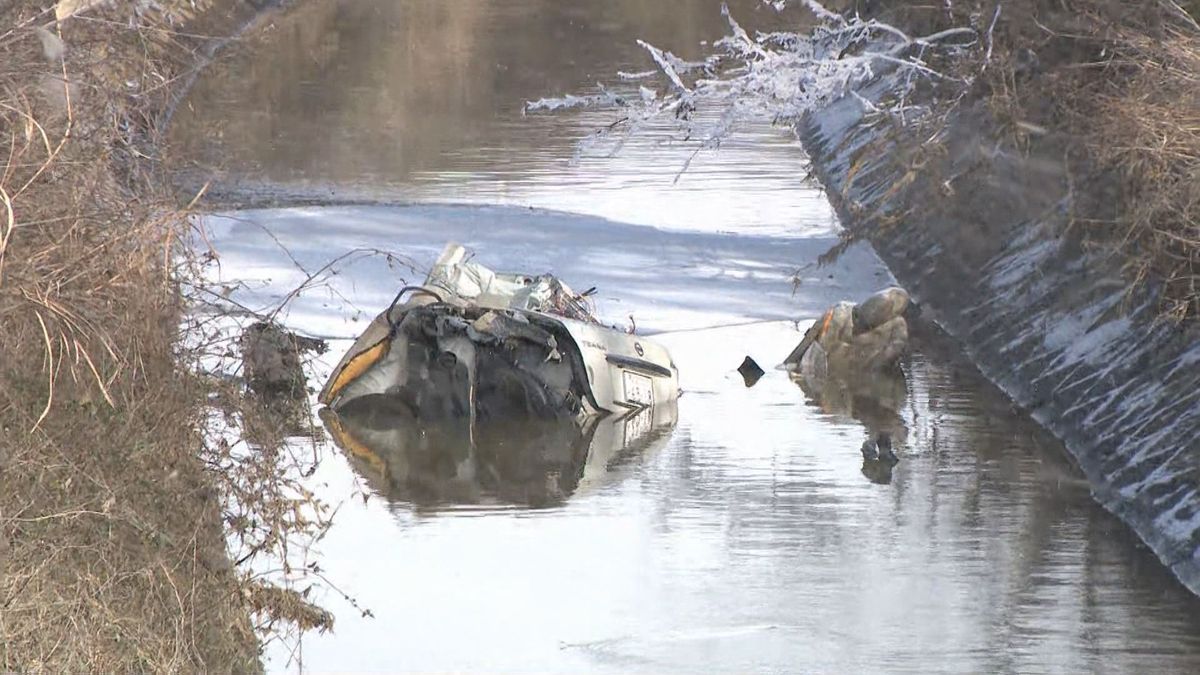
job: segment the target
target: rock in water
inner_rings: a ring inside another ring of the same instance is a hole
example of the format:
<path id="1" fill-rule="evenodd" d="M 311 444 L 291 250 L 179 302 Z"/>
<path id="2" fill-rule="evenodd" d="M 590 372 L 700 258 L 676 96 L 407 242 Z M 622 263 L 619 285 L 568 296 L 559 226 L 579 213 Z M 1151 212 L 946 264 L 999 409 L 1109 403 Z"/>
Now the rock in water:
<path id="1" fill-rule="evenodd" d="M 303 372 L 301 356 L 307 352 L 324 353 L 328 347 L 323 340 L 296 335 L 273 323 L 257 322 L 247 328 L 241 336 L 240 345 L 243 357 L 244 376 L 251 390 L 264 397 L 282 396 L 287 397 L 301 397 L 305 395 L 306 380 Z"/>
<path id="2" fill-rule="evenodd" d="M 907 349 L 908 337 L 907 324 L 903 315 L 909 304 L 909 296 L 902 288 L 892 287 L 876 293 L 859 305 L 846 301 L 837 303 L 811 326 L 800 343 L 784 361 L 788 367 L 809 377 L 818 372 L 822 378 L 828 376 L 843 376 L 861 373 L 875 373 L 894 368 Z"/>
<path id="3" fill-rule="evenodd" d="M 873 330 L 893 319 L 903 315 L 909 304 L 909 295 L 904 289 L 897 287 L 890 287 L 872 295 L 854 308 L 855 328 L 862 330 Z"/>

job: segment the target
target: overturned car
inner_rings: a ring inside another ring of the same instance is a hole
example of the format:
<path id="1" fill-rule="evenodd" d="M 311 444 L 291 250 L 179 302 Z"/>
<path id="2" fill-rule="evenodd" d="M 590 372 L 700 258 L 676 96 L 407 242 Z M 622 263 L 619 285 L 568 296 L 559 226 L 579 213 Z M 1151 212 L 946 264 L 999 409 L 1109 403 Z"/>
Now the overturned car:
<path id="1" fill-rule="evenodd" d="M 422 285 L 403 288 L 389 307 L 376 317 L 338 363 L 318 398 L 335 415 L 363 405 L 397 411 L 396 420 L 407 416 L 424 424 L 460 424 L 470 442 L 479 430 L 503 420 L 564 420 L 582 426 L 590 418 L 613 416 L 620 418 L 649 409 L 672 411 L 679 393 L 677 370 L 667 350 L 656 342 L 600 324 L 588 307 L 586 295 L 577 294 L 552 275 L 499 274 L 471 260 L 465 247 L 451 243 L 446 247 Z M 674 422 L 674 413 L 653 416 L 663 423 Z"/>

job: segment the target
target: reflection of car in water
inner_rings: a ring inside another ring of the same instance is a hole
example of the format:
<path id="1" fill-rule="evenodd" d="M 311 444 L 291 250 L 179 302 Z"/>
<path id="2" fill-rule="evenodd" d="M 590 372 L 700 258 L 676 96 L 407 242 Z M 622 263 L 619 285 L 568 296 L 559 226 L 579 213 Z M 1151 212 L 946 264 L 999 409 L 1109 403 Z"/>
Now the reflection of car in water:
<path id="1" fill-rule="evenodd" d="M 422 286 L 403 288 L 394 302 L 369 325 L 336 367 L 318 398 L 329 407 L 322 415 L 341 445 L 359 457 L 381 459 L 374 467 L 389 477 L 390 494 L 398 479 L 408 490 L 423 483 L 432 490 L 518 491 L 510 497 L 521 502 L 573 491 L 587 477 L 581 472 L 591 454 L 608 452 L 615 429 L 648 427 L 652 430 L 674 425 L 679 376 L 668 351 L 656 342 L 599 324 L 586 305 L 586 295 L 576 294 L 555 277 L 497 273 L 469 260 L 466 249 L 450 243 Z M 533 475 L 544 485 L 532 489 Z"/>
<path id="2" fill-rule="evenodd" d="M 326 408 L 319 413 L 331 435 L 373 489 L 390 500 L 426 504 L 469 504 L 492 503 L 538 506 L 555 504 L 604 482 L 612 466 L 626 456 L 653 451 L 665 444 L 676 421 L 675 402 L 622 415 L 590 416 L 580 421 L 566 418 L 499 419 L 473 425 L 447 424 L 443 419 L 426 422 L 414 416 L 409 408 L 390 396 L 371 395 L 353 400 L 336 411 Z"/>

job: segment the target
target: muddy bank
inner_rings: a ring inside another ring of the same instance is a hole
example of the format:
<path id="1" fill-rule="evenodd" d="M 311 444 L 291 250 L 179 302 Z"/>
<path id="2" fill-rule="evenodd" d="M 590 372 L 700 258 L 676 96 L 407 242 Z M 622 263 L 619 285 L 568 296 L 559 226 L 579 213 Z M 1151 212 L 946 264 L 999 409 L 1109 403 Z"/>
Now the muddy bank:
<path id="1" fill-rule="evenodd" d="M 944 153 L 935 171 L 911 151 L 923 140 L 905 129 L 885 139 L 880 127 L 866 128 L 863 103 L 849 97 L 808 115 L 797 130 L 843 221 L 852 227 L 869 221 L 873 247 L 934 320 L 962 342 L 982 371 L 1063 441 L 1086 474 L 1098 501 L 1131 526 L 1188 588 L 1200 594 L 1200 328 L 1160 321 L 1152 285 L 1131 291 L 1117 258 L 1106 248 L 1087 245 L 1067 224 L 1074 199 L 1105 199 L 1105 194 L 1078 195 L 1063 162 L 1063 140 L 1050 134 L 1022 154 L 995 141 L 1001 135 L 984 102 L 965 106 L 949 117 Z M 889 89 L 888 74 L 859 93 L 878 103 Z"/>

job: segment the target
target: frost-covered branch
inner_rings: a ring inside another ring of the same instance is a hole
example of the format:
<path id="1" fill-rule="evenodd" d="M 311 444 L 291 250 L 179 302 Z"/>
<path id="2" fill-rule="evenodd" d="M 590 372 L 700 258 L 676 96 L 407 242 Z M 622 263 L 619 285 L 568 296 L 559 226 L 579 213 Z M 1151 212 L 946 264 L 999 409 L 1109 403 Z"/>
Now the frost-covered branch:
<path id="1" fill-rule="evenodd" d="M 690 88 L 684 84 L 675 66 L 676 59 L 672 59 L 668 58 L 669 53 L 664 52 L 650 44 L 639 39 L 637 43 L 649 52 L 662 71 L 677 88 L 684 91 L 690 91 Z"/>
<path id="2" fill-rule="evenodd" d="M 525 102 L 524 112 L 545 111 L 554 111 L 563 109 L 582 108 L 623 107 L 626 103 L 624 98 L 601 87 L 601 93 L 597 94 L 579 96 L 570 94 L 559 97 L 542 98 L 536 101 Z"/>
<path id="3" fill-rule="evenodd" d="M 993 51 L 993 39 L 994 31 L 1003 7 L 1002 3 L 997 3 L 995 11 L 990 24 L 986 33 L 986 52 L 984 58 L 984 69 L 990 61 Z"/>
<path id="4" fill-rule="evenodd" d="M 767 57 L 767 54 L 761 45 L 750 38 L 746 32 L 732 16 L 727 4 L 722 3 L 721 8 L 722 16 L 727 20 L 732 34 L 717 42 L 717 46 L 724 46 L 732 52 L 745 56 Z"/>
<path id="5" fill-rule="evenodd" d="M 843 26 L 847 24 L 847 20 L 840 15 L 827 9 L 820 3 L 815 0 L 801 0 L 802 4 L 807 8 L 819 19 L 824 22 Z"/>
<path id="6" fill-rule="evenodd" d="M 527 112 L 568 108 L 621 108 L 621 120 L 581 141 L 577 157 L 603 144 L 613 134 L 624 135 L 609 147 L 619 148 L 625 138 L 657 120 L 673 120 L 685 141 L 698 142 L 698 150 L 716 147 L 746 119 L 758 118 L 784 122 L 799 120 L 807 112 L 848 95 L 855 96 L 869 112 L 909 123 L 928 110 L 909 102 L 920 83 L 964 82 L 938 65 L 977 46 L 980 37 L 974 29 L 961 27 L 915 37 L 887 23 L 836 14 L 815 0 L 799 0 L 822 22 L 809 33 L 781 32 L 751 34 L 738 23 L 726 5 L 720 8 L 730 28 L 727 36 L 713 44 L 717 52 L 700 62 L 687 62 L 645 41 L 637 41 L 650 55 L 658 71 L 618 74 L 622 80 L 638 80 L 638 91 L 619 96 L 602 88 L 599 94 L 542 99 L 525 105 Z M 886 81 L 892 89 L 872 104 L 857 91 L 890 71 L 897 75 Z M 646 85 L 654 73 L 666 80 L 668 87 L 663 93 Z M 699 128 L 695 111 L 702 107 L 714 115 L 704 115 L 705 124 Z"/>

